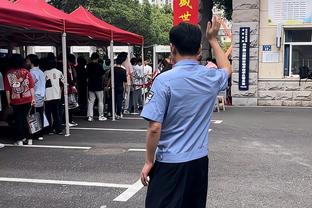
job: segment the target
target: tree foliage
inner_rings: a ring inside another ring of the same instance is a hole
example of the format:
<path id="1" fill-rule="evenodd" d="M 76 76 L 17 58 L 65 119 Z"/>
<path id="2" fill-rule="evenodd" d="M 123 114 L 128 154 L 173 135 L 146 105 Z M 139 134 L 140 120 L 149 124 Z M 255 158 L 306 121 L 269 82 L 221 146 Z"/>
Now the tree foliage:
<path id="1" fill-rule="evenodd" d="M 85 6 L 86 5 L 88 1 L 82 0 L 51 0 L 48 2 L 57 8 L 62 10 L 68 13 L 72 12 L 73 11 L 79 7 L 79 5 Z"/>
<path id="2" fill-rule="evenodd" d="M 232 14 L 233 10 L 232 5 L 233 0 L 213 0 L 215 5 L 218 7 L 216 8 L 222 9 L 224 10 L 224 14 L 226 19 L 228 20 L 232 20 Z"/>
<path id="3" fill-rule="evenodd" d="M 128 31 L 144 36 L 146 45 L 155 44 L 168 44 L 168 33 L 172 26 L 172 11 L 170 6 L 166 6 L 162 8 L 150 5 L 146 0 L 142 5 L 136 0 L 91 0 L 87 1 L 83 0 L 53 0 L 49 2 L 54 6 L 64 11 L 69 13 L 75 9 L 80 5 L 84 6 L 96 16 L 101 19 L 113 25 Z"/>

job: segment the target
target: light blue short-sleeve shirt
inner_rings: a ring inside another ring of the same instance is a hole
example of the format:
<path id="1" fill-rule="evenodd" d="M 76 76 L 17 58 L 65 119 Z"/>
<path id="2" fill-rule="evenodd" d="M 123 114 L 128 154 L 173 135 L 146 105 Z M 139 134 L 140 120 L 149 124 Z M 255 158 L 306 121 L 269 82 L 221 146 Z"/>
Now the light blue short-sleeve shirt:
<path id="1" fill-rule="evenodd" d="M 199 65 L 198 62 L 191 60 L 184 60 L 177 63 L 173 69 L 160 75 L 156 78 L 148 95 L 141 116 L 147 120 L 159 122 L 162 126 L 160 141 L 156 153 L 156 160 L 160 162 L 171 163 L 179 163 L 186 162 L 198 159 L 208 155 L 208 133 L 212 114 L 218 93 L 226 89 L 228 81 L 228 73 L 222 69 L 207 69 L 207 67 Z"/>
<path id="2" fill-rule="evenodd" d="M 36 102 L 35 107 L 41 107 L 44 105 L 45 95 L 46 88 L 45 85 L 46 81 L 44 73 L 37 67 L 35 67 L 30 70 L 33 79 L 35 83 L 34 92 L 35 90 L 35 98 Z"/>

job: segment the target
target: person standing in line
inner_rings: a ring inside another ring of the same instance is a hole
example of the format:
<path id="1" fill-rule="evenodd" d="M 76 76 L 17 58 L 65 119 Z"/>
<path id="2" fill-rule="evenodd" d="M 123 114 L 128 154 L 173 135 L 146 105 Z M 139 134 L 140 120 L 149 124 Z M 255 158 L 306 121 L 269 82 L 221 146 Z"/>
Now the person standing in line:
<path id="1" fill-rule="evenodd" d="M 111 68 L 111 61 L 108 57 L 107 59 L 105 59 L 103 66 L 104 71 L 106 72 L 110 70 Z"/>
<path id="2" fill-rule="evenodd" d="M 88 89 L 89 96 L 88 101 L 88 111 L 87 115 L 89 123 L 93 121 L 93 119 L 94 103 L 97 97 L 98 101 L 98 105 L 99 121 L 104 121 L 108 119 L 104 116 L 104 90 L 103 77 L 105 73 L 102 66 L 98 63 L 99 59 L 100 58 L 98 53 L 93 53 L 91 56 L 91 62 L 87 66 Z"/>
<path id="3" fill-rule="evenodd" d="M 61 87 L 61 83 L 64 84 L 64 77 L 62 73 L 62 72 L 57 69 L 56 70 L 57 65 L 56 61 L 52 59 L 44 59 L 40 61 L 43 65 L 42 68 L 47 68 L 44 72 L 46 83 L 46 92 L 45 107 L 45 111 L 47 118 L 48 121 L 50 125 L 48 128 L 48 133 L 51 134 L 55 133 L 56 134 L 63 135 L 62 130 L 60 114 L 60 104 L 62 93 Z M 53 119 L 53 125 L 52 122 L 52 117 Z"/>
<path id="4" fill-rule="evenodd" d="M 0 70 L 0 112 L 2 111 L 2 97 L 1 99 L 2 95 L 1 97 L 2 92 L 4 89 L 3 79 L 3 75 L 2 74 Z M 4 146 L 4 144 L 0 143 L 0 148 L 3 148 Z M 0 69 L 1 71 L 1 63 L 0 64 Z M 1 62 L 1 59 L 0 61 Z"/>
<path id="5" fill-rule="evenodd" d="M 87 76 L 87 71 L 86 69 L 87 61 L 84 57 L 80 56 L 77 59 L 77 65 L 76 69 L 77 75 L 78 98 L 79 108 L 82 114 L 85 115 L 87 112 L 88 93 L 87 91 L 88 87 Z"/>
<path id="6" fill-rule="evenodd" d="M 30 72 L 35 83 L 35 88 L 34 86 L 35 92 L 35 99 L 36 103 L 35 105 L 35 109 L 40 115 L 41 123 L 43 128 L 44 122 L 44 114 L 43 116 L 44 110 L 45 90 L 45 76 L 43 72 L 39 67 L 39 61 L 40 61 L 37 55 L 31 54 L 27 56 L 26 61 L 26 65 L 30 66 Z M 43 140 L 43 129 L 31 136 L 34 138 L 33 139 Z"/>
<path id="7" fill-rule="evenodd" d="M 124 65 L 126 62 L 128 58 L 128 54 L 125 52 L 123 52 L 119 54 L 116 60 L 116 65 L 114 68 L 114 77 L 115 89 L 116 109 L 116 120 L 121 119 L 122 108 L 122 104 L 124 97 L 124 93 L 127 82 L 127 74 L 126 69 Z M 110 111 L 112 111 L 112 103 L 110 99 L 109 106 Z"/>
<path id="8" fill-rule="evenodd" d="M 212 68 L 216 68 L 217 70 L 218 67 L 216 63 L 216 60 L 214 58 L 208 57 L 206 60 L 206 67 L 210 69 Z"/>
<path id="9" fill-rule="evenodd" d="M 153 68 L 148 64 L 150 64 L 150 60 L 147 56 L 144 60 L 144 65 L 143 70 L 144 68 L 144 73 L 145 77 L 144 84 L 147 84 L 152 80 L 153 76 Z"/>
<path id="10" fill-rule="evenodd" d="M 162 61 L 161 65 L 162 65 L 160 73 L 156 75 L 154 79 L 161 74 L 172 69 L 173 65 L 172 61 L 171 63 L 171 58 L 169 57 L 170 58 L 166 58 Z"/>
<path id="11" fill-rule="evenodd" d="M 2 72 L 3 70 L 1 61 L 2 61 L 0 57 L 0 112 L 1 112 L 3 107 L 2 104 L 2 91 L 4 91 L 4 87 L 3 78 Z"/>
<path id="12" fill-rule="evenodd" d="M 109 112 L 108 106 L 110 102 L 111 98 L 110 97 L 111 92 L 110 91 L 110 80 L 111 68 L 111 63 L 110 59 L 106 59 L 104 65 L 104 73 L 105 71 L 103 78 L 104 97 L 104 102 L 103 100 L 104 106 L 104 114 L 107 114 L 107 117 L 111 116 Z"/>
<path id="13" fill-rule="evenodd" d="M 70 53 L 67 57 L 68 66 L 67 69 L 67 73 L 68 91 L 68 96 L 72 95 L 76 98 L 78 97 L 77 85 L 77 80 L 76 63 L 76 59 L 75 55 L 71 54 Z M 73 119 L 73 111 L 79 106 L 78 103 L 78 99 L 76 99 L 75 102 L 71 103 L 69 103 L 69 125 L 70 127 L 74 127 L 78 126 L 78 123 L 74 122 Z M 61 117 L 66 117 L 64 116 L 63 116 Z M 73 105 L 70 105 L 71 104 Z"/>
<path id="14" fill-rule="evenodd" d="M 11 105 L 13 109 L 15 120 L 16 145 L 22 146 L 25 143 L 31 145 L 32 141 L 29 137 L 29 130 L 27 120 L 27 116 L 29 112 L 30 108 L 36 104 L 35 97 L 35 92 L 34 90 L 35 84 L 31 75 L 29 71 L 23 67 L 25 66 L 23 57 L 19 54 L 13 54 L 10 60 L 10 70 L 6 74 L 4 78 L 4 87 L 6 92 L 8 105 Z M 27 142 L 27 137 L 29 139 Z"/>
<path id="15" fill-rule="evenodd" d="M 130 114 L 131 110 L 132 103 L 132 99 L 131 101 L 133 95 L 132 88 L 132 78 L 133 68 L 129 60 L 129 58 L 127 58 L 123 65 L 126 69 L 127 77 L 127 82 L 125 87 L 124 98 L 125 98 L 124 103 L 124 114 Z"/>
<path id="16" fill-rule="evenodd" d="M 155 80 L 151 89 L 147 97 L 146 103 L 141 114 L 142 117 L 149 121 L 148 133 L 147 134 L 146 161 L 141 173 L 141 180 L 144 186 L 148 186 L 146 198 L 146 208 L 172 207 L 177 208 L 206 208 L 208 181 L 208 132 L 215 101 L 218 93 L 227 87 L 228 78 L 232 73 L 231 65 L 228 61 L 217 40 L 217 35 L 220 28 L 220 18 L 214 17 L 212 23 L 208 22 L 207 33 L 207 37 L 216 57 L 218 65 L 221 69 L 213 69 L 207 70 L 205 66 L 199 65 L 197 59 L 201 49 L 201 41 L 202 37 L 200 27 L 185 23 L 181 23 L 171 29 L 170 33 L 171 51 L 175 64 L 172 69 L 159 75 Z"/>
<path id="17" fill-rule="evenodd" d="M 133 99 L 134 113 L 138 113 L 139 105 L 143 104 L 142 103 L 142 90 L 144 79 L 144 74 L 143 67 L 138 65 L 138 61 L 136 58 L 132 58 L 134 59 L 131 59 L 131 63 L 133 66 L 133 72 L 132 76 L 133 84 Z"/>

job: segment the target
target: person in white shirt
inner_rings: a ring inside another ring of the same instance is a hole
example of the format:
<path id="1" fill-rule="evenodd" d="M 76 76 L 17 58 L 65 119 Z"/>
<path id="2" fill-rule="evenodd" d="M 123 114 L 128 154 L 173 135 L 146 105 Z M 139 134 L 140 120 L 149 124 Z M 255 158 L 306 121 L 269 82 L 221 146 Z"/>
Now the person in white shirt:
<path id="1" fill-rule="evenodd" d="M 46 59 L 41 62 L 46 62 L 46 64 L 44 64 L 46 68 L 45 72 L 44 73 L 46 80 L 46 88 L 45 105 L 45 109 L 46 115 L 50 125 L 49 132 L 49 134 L 53 133 L 58 134 L 62 134 L 62 131 L 60 115 L 59 111 L 62 89 L 61 91 L 61 86 L 64 82 L 64 77 L 62 73 L 62 72 L 57 69 L 56 68 L 56 64 L 57 64 L 55 60 L 47 59 Z M 52 116 L 53 118 L 53 126 L 52 123 Z"/>
<path id="2" fill-rule="evenodd" d="M 129 58 L 127 58 L 124 64 L 123 64 L 126 70 L 127 76 L 127 82 L 125 87 L 124 104 L 124 112 L 125 114 L 129 114 L 131 110 L 131 104 L 130 100 L 132 95 L 131 89 L 132 81 L 131 77 L 132 79 L 133 68 L 129 60 Z"/>
<path id="3" fill-rule="evenodd" d="M 144 73 L 145 77 L 144 84 L 147 84 L 152 80 L 153 76 L 153 70 L 151 66 L 149 65 L 150 63 L 150 59 L 146 57 L 144 61 Z"/>
<path id="4" fill-rule="evenodd" d="M 142 101 L 142 90 L 144 79 L 144 72 L 141 64 L 140 66 L 136 58 L 132 58 L 134 59 L 131 59 L 131 63 L 133 66 L 133 72 L 132 76 L 133 84 L 133 99 L 134 113 L 137 113 L 138 111 L 138 106 L 140 106 L 143 104 Z"/>

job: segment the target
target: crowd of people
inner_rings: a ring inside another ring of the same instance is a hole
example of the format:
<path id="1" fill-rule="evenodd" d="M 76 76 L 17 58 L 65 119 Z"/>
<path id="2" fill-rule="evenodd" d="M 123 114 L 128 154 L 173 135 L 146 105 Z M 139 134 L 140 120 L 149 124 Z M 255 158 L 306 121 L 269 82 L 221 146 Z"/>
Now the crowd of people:
<path id="1" fill-rule="evenodd" d="M 43 140 L 43 134 L 63 134 L 65 124 L 64 107 L 64 82 L 62 54 L 57 58 L 53 53 L 49 53 L 46 57 L 40 58 L 37 55 L 31 54 L 24 58 L 19 54 L 14 54 L 8 59 L 2 59 L 0 83 L 6 95 L 6 105 L 13 113 L 14 119 L 16 145 L 32 145 L 33 140 Z M 82 56 L 77 58 L 72 54 L 67 55 L 67 83 L 69 110 L 69 124 L 71 128 L 78 125 L 73 119 L 73 114 L 85 115 L 89 122 L 94 121 L 94 110 L 97 106 L 99 121 L 105 121 L 112 117 L 112 98 L 111 64 L 110 59 L 103 60 L 98 53 L 93 53 L 88 61 Z M 144 94 L 149 91 L 144 89 L 149 87 L 154 76 L 152 68 L 149 64 L 149 59 L 145 59 L 144 63 L 138 58 L 133 57 L 130 62 L 127 53 L 123 52 L 116 57 L 114 65 L 115 109 L 116 120 L 121 119 L 125 113 L 139 113 L 143 106 Z M 39 113 L 42 127 L 40 131 L 30 135 L 27 117 L 32 113 Z M 2 63 L 7 61 L 7 65 Z"/>
<path id="2" fill-rule="evenodd" d="M 2 88 L 6 93 L 6 100 L 7 104 L 13 112 L 14 125 L 16 129 L 16 145 L 32 144 L 33 139 L 43 140 L 43 134 L 62 134 L 65 126 L 65 112 L 63 91 L 65 86 L 64 82 L 62 54 L 57 57 L 51 52 L 46 57 L 40 58 L 36 55 L 32 54 L 28 55 L 25 59 L 20 54 L 13 54 L 9 60 L 7 60 L 8 64 L 3 64 L 3 58 L 1 64 L 0 91 L 1 89 L 1 84 L 5 84 Z M 93 53 L 88 61 L 82 56 L 77 57 L 71 53 L 67 57 L 67 82 L 69 113 L 69 126 L 74 127 L 78 125 L 73 119 L 73 114 L 84 115 L 89 122 L 93 122 L 95 118 L 93 109 L 97 108 L 97 117 L 99 121 L 105 121 L 112 118 L 112 95 L 111 64 L 110 59 L 101 59 L 99 53 Z M 161 73 L 170 70 L 173 66 L 171 59 L 167 58 L 161 60 L 156 71 L 151 67 L 149 58 L 145 58 L 143 64 L 141 58 L 134 57 L 129 60 L 127 52 L 121 52 L 114 61 L 115 114 L 117 120 L 121 119 L 124 114 L 137 114 L 142 110 L 145 98 L 148 97 L 148 92 L 153 80 Z M 26 119 L 30 112 L 36 112 L 40 114 L 41 123 L 44 129 L 32 135 L 29 134 L 27 119 Z M 215 60 L 207 59 L 207 68 L 217 68 Z M 0 113 L 1 111 L 1 101 L 0 103 Z"/>

